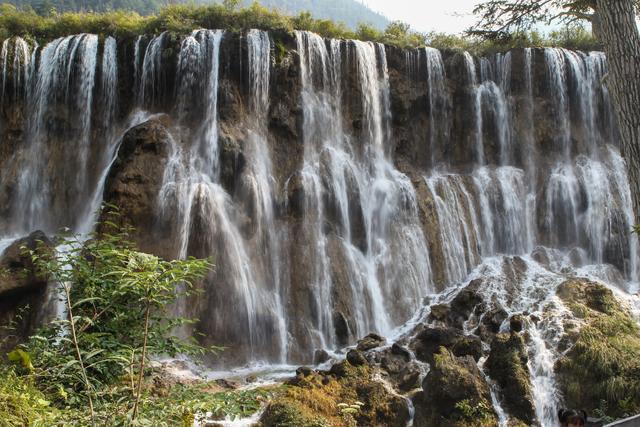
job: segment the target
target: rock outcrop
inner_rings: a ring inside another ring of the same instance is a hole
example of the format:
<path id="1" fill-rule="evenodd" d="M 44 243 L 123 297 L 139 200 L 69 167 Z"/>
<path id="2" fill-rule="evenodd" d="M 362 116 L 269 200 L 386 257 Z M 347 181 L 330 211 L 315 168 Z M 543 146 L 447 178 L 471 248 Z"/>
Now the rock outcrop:
<path id="1" fill-rule="evenodd" d="M 566 338 L 570 344 L 569 349 L 557 363 L 555 368 L 559 383 L 568 407 L 581 408 L 590 413 L 597 409 L 615 418 L 640 412 L 640 329 L 637 322 L 611 291 L 602 285 L 585 279 L 572 279 L 563 283 L 557 290 L 557 294 L 578 320 L 577 329 L 574 322 L 565 324 Z"/>
<path id="2" fill-rule="evenodd" d="M 527 365 L 528 359 L 525 343 L 520 335 L 513 333 L 507 334 L 498 334 L 492 341 L 490 354 L 484 365 L 487 372 L 500 388 L 503 406 L 510 415 L 525 425 L 535 425 L 536 417 L 530 375 Z"/>
<path id="3" fill-rule="evenodd" d="M 0 256 L 0 327 L 0 348 L 8 349 L 27 337 L 38 327 L 40 322 L 46 315 L 47 290 L 48 278 L 37 271 L 28 252 L 32 251 L 46 255 L 52 251 L 53 244 L 44 233 L 37 231 L 27 237 L 17 240 L 6 249 Z M 4 329 L 10 326 L 9 330 Z"/>
<path id="4" fill-rule="evenodd" d="M 366 363 L 355 366 L 347 361 L 336 364 L 329 372 L 317 372 L 306 369 L 299 369 L 296 378 L 290 381 L 289 386 L 284 393 L 270 402 L 261 418 L 261 423 L 266 427 L 273 427 L 289 425 L 307 427 L 331 425 L 347 427 L 354 424 L 366 426 L 395 427 L 405 427 L 410 417 L 406 400 L 392 392 L 379 380 L 379 370 Z M 350 406 L 353 410 L 347 411 L 343 410 Z"/>
<path id="5" fill-rule="evenodd" d="M 416 335 L 411 344 L 417 358 L 432 365 L 441 347 L 445 347 L 453 354 L 458 357 L 471 356 L 475 361 L 479 360 L 483 353 L 482 348 L 482 344 L 479 337 L 464 334 L 461 330 L 449 327 L 441 328 L 434 328 L 426 327 Z"/>
<path id="6" fill-rule="evenodd" d="M 119 226 L 133 226 L 134 230 L 131 237 L 139 246 L 141 250 L 171 259 L 177 255 L 176 241 L 172 232 L 177 225 L 171 218 L 165 218 L 163 224 L 158 224 L 159 200 L 166 163 L 171 153 L 171 135 L 167 129 L 170 124 L 168 115 L 152 119 L 129 130 L 124 136 L 114 163 L 105 184 L 104 199 L 107 204 L 117 207 L 119 213 L 112 217 L 107 210 L 103 215 L 103 220 L 115 221 Z"/>
<path id="7" fill-rule="evenodd" d="M 493 409 L 489 387 L 473 358 L 469 356 L 459 358 L 443 347 L 435 356 L 434 364 L 423 382 L 423 392 L 418 393 L 413 399 L 416 410 L 414 425 L 418 427 L 439 426 L 447 427 L 452 426 L 498 426 L 497 417 Z"/>

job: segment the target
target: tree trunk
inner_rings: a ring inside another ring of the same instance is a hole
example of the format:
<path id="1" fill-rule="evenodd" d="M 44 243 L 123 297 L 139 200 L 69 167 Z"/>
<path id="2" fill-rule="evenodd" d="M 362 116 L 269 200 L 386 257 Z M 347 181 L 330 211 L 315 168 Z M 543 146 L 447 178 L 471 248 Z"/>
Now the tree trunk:
<path id="1" fill-rule="evenodd" d="M 636 223 L 640 225 L 640 36 L 636 23 L 635 0 L 597 0 L 597 7 L 594 19 L 594 33 L 602 43 L 609 63 L 609 75 L 607 79 L 607 85 L 611 93 L 620 128 L 622 154 L 627 164 Z"/>

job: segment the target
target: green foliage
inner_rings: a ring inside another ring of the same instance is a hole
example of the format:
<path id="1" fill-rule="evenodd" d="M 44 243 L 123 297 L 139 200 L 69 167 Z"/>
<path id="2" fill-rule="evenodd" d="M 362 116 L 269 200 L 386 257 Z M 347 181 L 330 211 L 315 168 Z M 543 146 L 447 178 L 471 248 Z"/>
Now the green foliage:
<path id="1" fill-rule="evenodd" d="M 38 41 L 45 42 L 63 36 L 85 32 L 104 35 L 113 35 L 119 37 L 130 37 L 144 32 L 151 23 L 151 18 L 144 18 L 136 13 L 118 11 L 99 14 L 95 13 L 66 13 L 48 17 L 39 16 L 33 10 L 21 11 L 8 4 L 0 4 L 0 35 L 11 36 L 19 35 L 28 38 L 35 37 Z"/>
<path id="2" fill-rule="evenodd" d="M 141 413 L 137 421 L 138 425 L 159 426 L 172 426 L 192 425 L 194 420 L 202 418 L 204 414 L 211 413 L 214 418 L 238 418 L 247 417 L 257 412 L 267 401 L 280 392 L 280 388 L 260 388 L 248 390 L 228 391 L 216 391 L 215 384 L 200 383 L 189 385 L 179 384 L 160 390 L 153 388 L 146 389 L 141 404 Z M 40 391 L 32 376 L 17 374 L 13 368 L 0 368 L 0 426 L 85 426 L 91 424 L 91 417 L 85 407 L 77 405 L 66 405 L 60 408 L 51 404 L 50 397 Z M 116 398 L 98 401 L 96 407 L 96 425 L 130 425 L 129 417 Z M 117 389 L 113 389 L 114 396 L 118 395 Z"/>
<path id="3" fill-rule="evenodd" d="M 19 376 L 12 368 L 0 367 L 0 425 L 7 426 L 52 425 L 52 420 L 57 417 L 57 411 L 51 407 L 49 402 L 41 391 L 36 388 L 31 378 Z"/>
<path id="4" fill-rule="evenodd" d="M 241 7 L 250 7 L 255 0 L 180 0 L 176 1 L 158 0 L 9 0 L 10 3 L 26 10 L 32 10 L 42 16 L 52 16 L 60 12 L 109 12 L 119 10 L 133 11 L 145 15 L 149 15 L 159 12 L 161 8 L 168 4 L 190 4 L 205 5 L 213 3 L 222 4 L 227 10 L 236 10 Z M 362 21 L 379 29 L 383 28 L 389 23 L 384 16 L 374 12 L 357 0 L 261 0 L 261 4 L 271 9 L 276 9 L 287 15 L 296 15 L 307 11 L 317 18 L 342 22 L 349 28 L 354 29 Z"/>
<path id="5" fill-rule="evenodd" d="M 574 50 L 590 51 L 595 50 L 600 50 L 601 46 L 590 31 L 586 30 L 582 25 L 570 25 L 561 29 L 553 31 L 549 34 L 546 44 L 552 46 L 556 46 Z"/>
<path id="6" fill-rule="evenodd" d="M 455 404 L 455 408 L 458 413 L 456 415 L 463 421 L 477 423 L 486 420 L 494 420 L 493 410 L 486 403 L 482 402 L 475 404 L 470 399 L 465 399 Z"/>
<path id="7" fill-rule="evenodd" d="M 503 34 L 503 36 L 490 39 L 470 35 L 462 36 L 433 32 L 426 34 L 426 45 L 443 50 L 466 51 L 476 55 L 484 55 L 516 48 L 539 47 L 561 47 L 569 49 L 586 51 L 601 50 L 600 44 L 589 31 L 579 25 L 570 25 L 553 31 L 548 34 L 543 34 L 538 31 L 522 32 Z"/>
<path id="8" fill-rule="evenodd" d="M 167 31 L 177 34 L 186 34 L 197 28 L 225 29 L 232 31 L 240 31 L 254 28 L 266 30 L 290 32 L 294 30 L 312 31 L 325 37 L 338 38 L 360 38 L 364 40 L 381 42 L 402 47 L 417 47 L 424 44 L 424 37 L 414 32 L 405 24 L 394 22 L 382 33 L 371 26 L 365 25 L 359 26 L 359 33 L 352 32 L 345 24 L 325 19 L 317 19 L 309 12 L 304 11 L 295 16 L 286 15 L 275 9 L 270 9 L 255 2 L 247 7 L 237 8 L 235 3 L 217 4 L 208 6 L 180 5 L 172 5 L 162 8 L 157 15 L 144 17 L 134 12 L 119 11 L 100 13 L 82 13 L 68 12 L 44 17 L 39 15 L 32 9 L 20 10 L 9 4 L 0 4 L 0 39 L 16 35 L 34 39 L 43 43 L 58 37 L 81 33 L 91 33 L 104 36 L 109 35 L 125 38 L 143 34 L 156 34 Z"/>
<path id="9" fill-rule="evenodd" d="M 193 284 L 207 273 L 212 266 L 208 261 L 192 259 L 173 261 L 164 261 L 157 257 L 139 252 L 127 238 L 129 230 L 120 230 L 112 223 L 106 222 L 98 229 L 105 230 L 113 229 L 115 234 L 94 234 L 87 242 L 76 236 L 59 240 L 63 251 L 50 251 L 41 246 L 34 250 L 23 249 L 31 258 L 38 273 L 60 287 L 59 294 L 66 308 L 66 318 L 56 320 L 40 330 L 25 343 L 9 354 L 9 360 L 14 362 L 18 371 L 28 376 L 57 408 L 79 408 L 88 403 L 93 417 L 94 401 L 98 406 L 129 405 L 130 401 L 138 402 L 143 377 L 149 373 L 148 364 L 149 355 L 165 355 L 173 357 L 179 354 L 197 357 L 218 349 L 201 347 L 194 339 L 182 339 L 173 332 L 194 321 L 167 316 L 166 311 L 176 300 L 193 292 Z M 128 409 L 116 411 L 127 414 Z"/>

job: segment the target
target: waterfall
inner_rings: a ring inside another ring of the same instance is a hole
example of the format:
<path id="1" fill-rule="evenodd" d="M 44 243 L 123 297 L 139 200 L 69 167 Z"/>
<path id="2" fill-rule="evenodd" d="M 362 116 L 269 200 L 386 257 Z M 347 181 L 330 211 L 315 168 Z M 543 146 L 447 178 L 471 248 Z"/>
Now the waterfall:
<path id="1" fill-rule="evenodd" d="M 427 68 L 429 107 L 429 118 L 430 122 L 429 133 L 429 146 L 431 154 L 431 164 L 436 165 L 435 156 L 438 150 L 442 149 L 445 145 L 449 137 L 450 131 L 449 113 L 450 103 L 449 95 L 446 86 L 446 72 L 441 53 L 437 49 L 429 48 L 425 48 Z"/>
<path id="2" fill-rule="evenodd" d="M 0 104 L 4 103 L 6 98 L 7 102 L 12 100 L 17 101 L 23 99 L 28 85 L 31 58 L 29 44 L 23 39 L 17 36 L 16 38 L 4 40 L 0 49 L 0 63 L 2 69 L 0 99 Z"/>
<path id="3" fill-rule="evenodd" d="M 144 56 L 142 60 L 142 69 L 139 68 L 139 58 L 142 40 L 140 36 L 136 42 L 136 53 L 134 66 L 138 99 L 137 100 L 138 105 L 142 107 L 154 107 L 159 100 L 164 84 L 162 53 L 166 43 L 167 33 L 163 33 L 151 40 L 146 48 Z"/>
<path id="4" fill-rule="evenodd" d="M 202 333 L 204 342 L 228 346 L 219 365 L 310 363 L 317 348 L 335 352 L 372 331 L 392 337 L 419 313 L 425 297 L 480 278 L 485 300 L 499 303 L 509 314 L 536 313 L 543 321 L 527 326 L 529 362 L 538 419 L 547 426 L 561 401 L 553 374 L 562 326 L 545 315 L 544 307 L 561 316 L 570 316 L 554 293 L 567 274 L 588 274 L 606 281 L 620 272 L 616 285 L 633 294 L 640 283 L 640 245 L 631 231 L 634 219 L 625 162 L 620 155 L 610 97 L 602 81 L 607 71 L 606 57 L 599 53 L 584 54 L 561 49 L 524 49 L 480 58 L 428 48 L 403 53 L 376 43 L 329 39 L 301 31 L 288 40 L 255 29 L 239 35 L 213 30 L 198 30 L 178 39 L 166 33 L 126 40 L 84 34 L 57 39 L 39 48 L 18 37 L 3 41 L 0 47 L 0 219 L 0 247 L 39 228 L 53 235 L 63 226 L 85 234 L 93 228 L 112 167 L 118 165 L 120 144 L 128 130 L 151 119 L 166 130 L 166 154 L 158 154 L 159 177 L 139 176 L 157 181 L 157 199 L 149 210 L 148 227 L 167 237 L 161 251 L 181 260 L 190 256 L 211 258 L 216 267 L 197 287 L 200 293 L 177 303 L 171 314 L 199 318 L 191 333 Z M 533 260 L 541 252 L 550 258 L 548 263 Z M 425 150 L 418 162 L 410 151 Z"/>
<path id="5" fill-rule="evenodd" d="M 544 53 L 547 66 L 548 80 L 552 96 L 553 116 L 557 122 L 557 148 L 567 159 L 570 155 L 570 151 L 571 135 L 569 113 L 569 106 L 567 100 L 567 89 L 565 68 L 566 66 L 565 57 L 562 50 L 558 49 L 545 49 Z"/>
<path id="6" fill-rule="evenodd" d="M 467 184 L 462 176 L 456 175 L 436 175 L 425 179 L 436 202 L 438 216 L 441 220 L 439 231 L 442 240 L 447 272 L 446 278 L 449 283 L 455 283 L 464 279 L 479 262 L 484 239 L 480 231 L 480 221 L 476 213 L 473 197 L 467 189 Z"/>
<path id="7" fill-rule="evenodd" d="M 105 39 L 102 61 L 101 90 L 101 104 L 103 108 L 103 126 L 109 131 L 108 126 L 116 122 L 117 100 L 118 71 L 117 56 L 117 46 L 116 41 L 112 36 Z"/>
<path id="8" fill-rule="evenodd" d="M 389 85 L 385 52 L 381 45 L 351 41 L 347 45 L 332 43 L 330 51 L 317 35 L 299 32 L 297 38 L 302 63 L 305 159 L 303 180 L 307 197 L 305 209 L 313 211 L 305 228 L 316 240 L 314 275 L 317 281 L 315 297 L 319 308 L 331 306 L 332 263 L 339 261 L 329 256 L 327 247 L 334 238 L 340 239 L 339 251 L 345 256 L 355 311 L 355 337 L 370 332 L 388 333 L 398 322 L 397 308 L 404 307 L 412 310 L 417 308 L 416 301 L 428 290 L 431 276 L 427 246 L 418 225 L 416 194 L 408 178 L 396 170 L 388 158 L 389 118 Z M 341 68 L 350 64 L 333 67 L 328 66 L 340 60 L 345 47 L 351 54 L 347 57 L 354 58 L 361 99 L 363 128 L 362 134 L 347 136 L 341 126 Z M 326 196 L 334 203 L 342 226 L 338 236 L 328 235 L 321 226 L 328 209 L 323 203 Z M 332 340 L 332 319 L 329 312 L 320 310 L 316 324 L 325 344 Z M 361 138 L 362 152 L 353 151 L 349 143 L 354 138 Z M 362 226 L 352 223 L 353 219 L 363 222 Z M 323 169 L 329 174 L 328 179 L 322 176 Z M 357 212 L 359 217 L 353 218 L 352 212 Z M 389 304 L 395 298 L 395 308 Z M 408 263 L 409 256 L 414 262 Z"/>
<path id="9" fill-rule="evenodd" d="M 38 228 L 51 232 L 64 225 L 73 225 L 79 220 L 77 212 L 81 212 L 84 199 L 91 191 L 90 140 L 93 99 L 93 91 L 95 84 L 98 38 L 93 35 L 78 35 L 55 40 L 42 49 L 33 84 L 33 93 L 29 96 L 27 110 L 31 116 L 25 137 L 23 150 L 15 152 L 10 168 L 15 177 L 15 194 L 7 227 L 17 234 L 27 233 Z M 53 144 L 49 137 L 54 134 L 64 137 L 64 149 Z M 64 162 L 69 169 L 61 170 L 54 167 L 57 161 Z M 68 189 L 65 195 L 55 193 L 59 187 Z M 7 177 L 0 185 L 13 185 Z M 23 49 L 25 61 L 28 56 Z"/>
<path id="10" fill-rule="evenodd" d="M 268 33 L 252 29 L 247 35 L 249 80 L 251 84 L 249 106 L 254 119 L 249 126 L 247 157 L 250 167 L 247 174 L 243 179 L 243 185 L 249 195 L 249 206 L 253 206 L 253 215 L 256 226 L 257 246 L 256 250 L 258 258 L 262 260 L 262 274 L 267 286 L 267 292 L 273 295 L 273 308 L 277 321 L 277 331 L 279 342 L 279 361 L 283 363 L 287 361 L 287 350 L 288 342 L 286 320 L 283 299 L 283 284 L 280 260 L 283 254 L 281 249 L 282 231 L 276 220 L 276 202 L 277 195 L 274 189 L 276 185 L 269 149 L 267 123 L 270 104 L 270 93 L 271 43 Z"/>
<path id="11" fill-rule="evenodd" d="M 177 103 L 179 117 L 186 118 L 186 107 L 194 104 L 202 106 L 202 124 L 187 135 L 189 145 L 183 148 L 175 139 L 171 139 L 171 154 L 166 166 L 159 199 L 159 208 L 162 215 L 177 209 L 177 223 L 179 242 L 179 258 L 186 258 L 190 254 L 190 245 L 196 245 L 200 253 L 207 256 L 215 253 L 220 279 L 232 284 L 231 296 L 239 305 L 233 309 L 238 313 L 238 329 L 246 333 L 248 337 L 248 351 L 253 352 L 258 344 L 259 336 L 258 312 L 259 296 L 251 289 L 255 281 L 248 254 L 240 231 L 235 223 L 231 198 L 220 185 L 218 181 L 219 167 L 218 114 L 217 106 L 219 77 L 219 52 L 223 31 L 198 30 L 183 40 L 179 55 L 177 77 L 180 90 Z M 142 100 L 146 99 L 144 88 L 154 87 L 159 71 L 157 58 L 163 36 L 159 36 L 150 43 L 145 56 L 142 78 Z M 229 308 L 218 305 L 211 310 L 210 318 L 203 321 L 214 323 L 211 327 L 218 328 L 229 325 L 218 324 Z M 198 98 L 186 98 L 196 94 Z"/>

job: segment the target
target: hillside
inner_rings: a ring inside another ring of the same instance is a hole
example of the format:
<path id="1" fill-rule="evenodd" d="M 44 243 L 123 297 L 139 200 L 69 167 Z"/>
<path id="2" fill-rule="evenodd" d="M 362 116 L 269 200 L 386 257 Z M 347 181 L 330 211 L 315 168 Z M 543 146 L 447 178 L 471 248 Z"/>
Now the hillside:
<path id="1" fill-rule="evenodd" d="M 261 0 L 260 3 L 270 8 L 275 8 L 290 14 L 297 14 L 304 11 L 310 11 L 314 17 L 345 23 L 348 27 L 355 29 L 359 23 L 366 23 L 382 30 L 390 23 L 384 16 L 372 11 L 357 0 Z M 135 11 L 144 15 L 154 13 L 167 3 L 190 3 L 186 0 L 39 0 L 9 0 L 9 2 L 19 7 L 32 6 L 39 14 L 46 14 L 53 9 L 60 11 L 105 11 L 119 9 Z M 220 3 L 222 0 L 196 0 L 195 3 L 201 4 Z M 254 0 L 241 0 L 246 7 L 251 4 Z"/>

